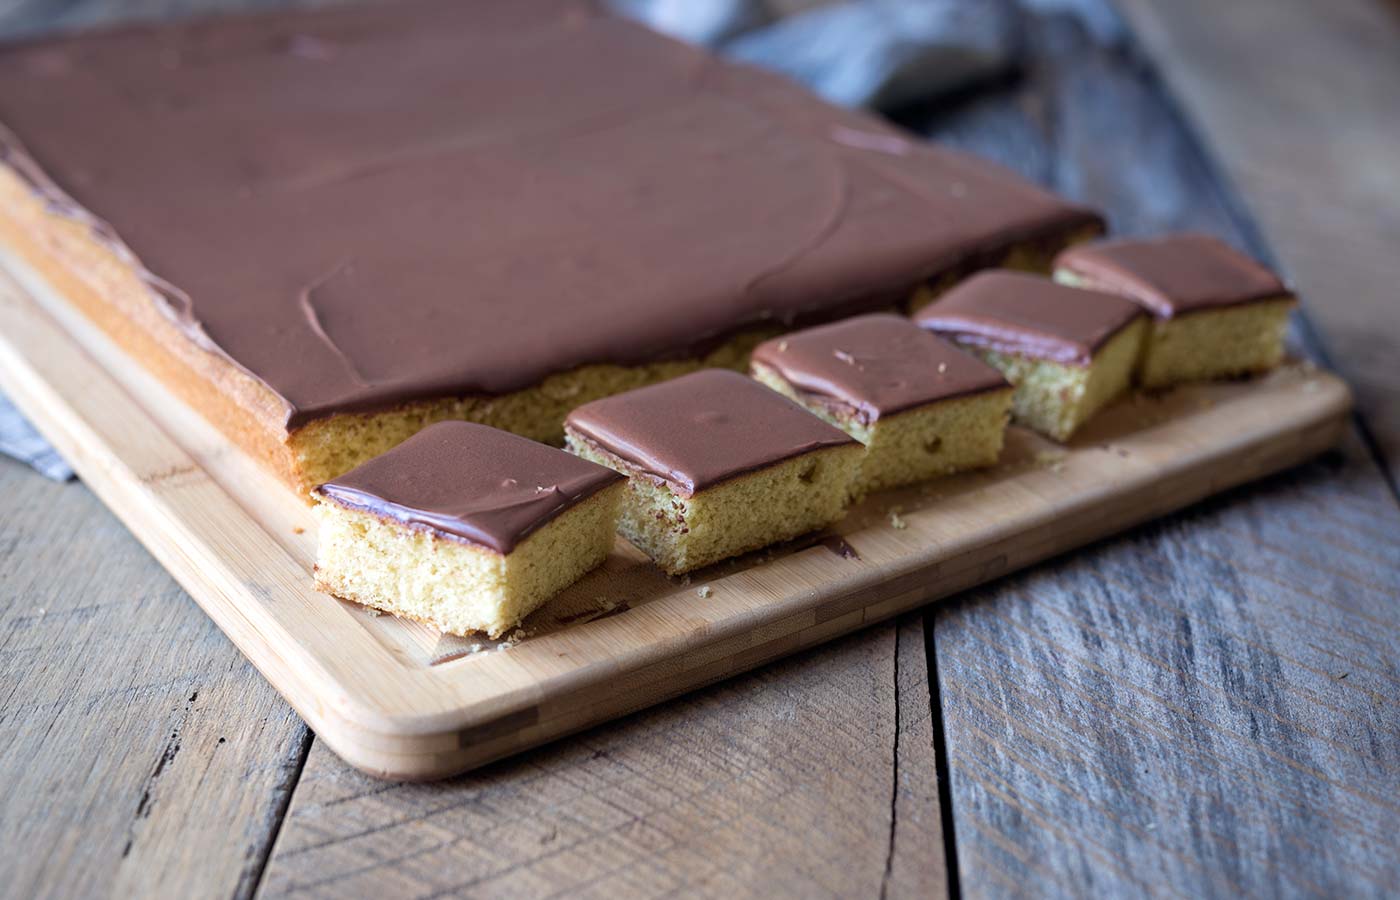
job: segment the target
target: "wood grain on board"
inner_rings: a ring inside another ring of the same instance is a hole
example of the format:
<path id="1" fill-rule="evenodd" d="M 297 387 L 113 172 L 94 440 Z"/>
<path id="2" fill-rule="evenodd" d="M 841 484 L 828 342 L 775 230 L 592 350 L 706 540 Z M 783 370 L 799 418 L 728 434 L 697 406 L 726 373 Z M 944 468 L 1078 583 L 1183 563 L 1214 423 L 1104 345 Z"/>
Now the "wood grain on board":
<path id="1" fill-rule="evenodd" d="M 1357 786 L 1393 788 L 1395 763 L 1365 741 L 1394 727 L 1394 673 L 1375 658 L 1397 644 L 1351 578 L 1395 571 L 1393 506 L 1376 501 L 1377 474 L 1353 439 L 1337 457 L 976 594 L 939 618 L 942 703 L 957 795 L 949 810 L 962 893 L 1085 893 L 1129 884 L 1159 894 L 1277 885 L 1295 894 L 1374 891 L 1377 854 L 1395 844 L 1353 818 L 1376 805 Z M 92 628 L 6 609 L 0 663 L 12 688 L 0 710 L 0 772 L 26 774 L 0 801 L 1 872 L 35 893 L 81 896 L 102 885 L 174 885 L 185 896 L 248 896 L 262 872 L 260 853 L 276 831 L 305 732 L 261 680 L 81 484 L 54 488 L 9 462 L 0 462 L 5 492 L 26 515 L 0 522 L 5 584 L 29 607 L 59 592 L 71 609 L 87 609 L 98 590 L 115 599 Z M 734 811 L 763 793 L 757 811 L 704 835 L 703 812 L 688 813 L 675 836 L 701 840 L 712 860 L 668 870 L 689 893 L 781 894 L 777 880 L 705 879 L 707 871 L 765 872 L 777 855 L 795 854 L 772 870 L 816 891 L 823 885 L 869 887 L 881 865 L 890 896 L 943 894 L 937 872 L 917 850 L 938 838 L 910 817 L 935 807 L 924 763 L 901 764 L 894 830 L 876 802 L 858 802 L 852 827 L 807 854 L 779 825 L 819 838 L 832 824 L 782 820 L 782 791 L 812 799 L 816 773 L 781 769 L 785 759 L 826 759 L 830 781 L 853 780 L 876 793 L 891 782 L 872 777 L 920 743 L 887 731 L 894 627 L 882 626 L 438 788 L 368 782 L 316 742 L 261 892 L 275 897 L 338 878 L 390 898 L 415 893 L 415 849 L 466 881 L 501 871 L 480 846 L 501 848 L 533 878 L 551 871 L 547 854 L 501 828 L 528 829 L 529 820 L 477 801 L 488 788 L 523 801 L 582 835 L 623 819 L 552 804 L 550 791 L 568 791 L 570 748 L 609 751 L 635 747 L 662 772 L 610 766 L 578 787 L 598 810 L 644 802 L 653 825 L 666 766 L 699 758 L 720 809 Z M 1397 241 L 1369 238 L 1388 229 L 1400 197 L 1385 161 L 1386 92 L 1398 55 L 1370 0 L 1322 4 L 1298 0 L 1121 0 L 1280 255 L 1343 372 L 1396 347 L 1394 308 L 1373 302 Z M 1014 115 L 992 102 L 959 126 L 986 153 L 1031 156 L 1038 177 L 1110 205 L 1117 226 L 1147 228 L 1160 220 L 1220 230 L 1212 177 L 1179 176 L 1195 145 L 1190 135 L 1143 103 L 1162 100 L 1135 51 L 1092 56 L 1072 96 L 1058 78 L 1020 98 Z M 263 5 L 257 0 L 20 2 L 0 12 L 0 29 L 16 34 L 118 18 Z M 80 523 L 106 534 L 81 591 L 55 569 L 54 549 Z M 1373 365 L 1360 374 L 1363 418 L 1377 435 L 1395 435 L 1392 369 Z M 849 666 L 869 665 L 871 704 L 832 702 L 823 688 Z M 900 745 L 833 737 L 806 708 L 841 710 L 851 735 L 878 733 Z M 106 719 L 45 718 L 54 690 Z M 212 719 L 236 756 L 232 766 L 191 736 Z M 157 798 L 125 862 L 121 853 L 153 772 Z M 734 734 L 745 737 L 746 788 L 723 767 Z M 184 728 L 173 729 L 194 691 L 187 680 L 215 672 L 221 689 L 201 688 Z M 1249 32 L 1257 20 L 1289 35 L 1287 54 Z M 646 740 L 663 727 L 691 742 L 687 754 Z M 527 782 L 519 770 L 553 759 L 554 777 Z M 1200 552 L 1241 549 L 1230 565 L 1200 562 Z M 1077 131 L 1078 153 L 1061 149 L 1074 121 L 1097 123 Z M 967 618 L 969 607 L 1006 607 L 1001 618 Z M 698 705 L 708 727 L 677 730 Z M 1103 21 L 1104 2 L 1085 0 L 1073 5 Z M 1110 103 L 1092 91 L 1096 81 L 1122 93 Z M 971 650 L 992 640 L 1017 656 Z M 646 831 L 636 824 L 610 832 L 623 840 Z M 172 732 L 187 736 L 166 764 Z M 1357 845 L 1352 849 L 1326 836 L 1331 828 Z M 1378 681 L 1351 688 L 1356 670 Z M 447 811 L 438 789 L 464 805 Z M 136 629 L 141 642 L 112 643 Z M 1104 674 L 1106 656 L 1125 670 Z M 1323 767 L 1342 760 L 1340 779 Z"/>
<path id="2" fill-rule="evenodd" d="M 436 895 L 646 897 L 685 891 L 717 896 L 815 897 L 936 896 L 943 894 L 943 858 L 922 625 L 918 615 L 863 632 L 630 718 L 440 784 L 394 786 L 354 773 L 318 743 L 313 750 L 262 884 L 265 897 L 428 896 Z"/>
<path id="3" fill-rule="evenodd" d="M 964 895 L 1376 895 L 1400 877 L 1400 707 L 1396 646 L 1400 646 L 1400 514 L 1362 440 L 1354 434 L 1337 455 L 1286 476 L 1211 502 L 1183 516 L 977 591 L 933 612 L 936 656 L 958 882 Z M 919 123 L 1105 208 L 1119 234 L 1190 228 L 1212 232 L 1257 254 L 1262 251 L 1154 76 L 1116 19 L 1099 18 L 1094 31 L 1072 16 L 1049 15 L 1033 19 L 1030 63 L 1025 81 Z M 1350 296 L 1318 292 L 1304 309 L 1352 307 Z M 1316 348 L 1306 329 L 1294 337 L 1301 346 Z"/>
<path id="4" fill-rule="evenodd" d="M 1249 382 L 1184 386 L 1167 394 L 1127 397 L 1103 412 L 1064 449 L 1021 429 L 1011 429 L 999 466 L 868 499 L 831 530 L 834 541 L 794 541 L 677 579 L 668 579 L 621 539 L 607 561 L 526 621 L 517 637 L 494 647 L 441 638 L 429 629 L 334 600 L 312 589 L 314 525 L 308 506 L 173 395 L 68 302 L 86 289 L 61 268 L 33 269 L 6 253 L 0 283 L 0 386 L 339 756 L 380 777 L 430 779 L 455 774 L 713 682 L 1182 507 L 1209 495 L 1307 460 L 1337 442 L 1350 405 L 1346 386 L 1325 372 L 1294 365 Z M 23 236 L 0 215 L 0 233 L 8 247 L 24 247 Z"/>
<path id="5" fill-rule="evenodd" d="M 0 776 L 0 896 L 193 896 L 249 890 L 256 883 L 310 734 L 290 708 L 91 493 L 78 483 L 56 484 L 36 476 L 18 463 L 0 462 L 0 584 Z"/>
<path id="6" fill-rule="evenodd" d="M 1146 51 L 1161 61 L 1165 79 L 1209 141 L 1213 155 L 1237 187 L 1283 267 L 1303 296 L 1303 306 L 1328 358 L 1357 390 L 1359 415 L 1387 469 L 1393 491 L 1400 476 L 1400 368 L 1395 357 L 1400 332 L 1400 144 L 1400 5 L 1374 0 L 1254 0 L 1220 3 L 1203 0 L 1119 0 Z"/>
<path id="7" fill-rule="evenodd" d="M 1011 882 L 1033 881 L 1041 894 L 1173 894 L 1187 896 L 1380 895 L 1399 877 L 1400 789 L 1400 669 L 1394 649 L 1400 636 L 1394 601 L 1400 590 L 1393 554 L 1400 515 L 1382 492 L 1365 450 L 1352 441 L 1341 453 L 1260 487 L 1242 489 L 1179 518 L 987 589 L 976 590 L 937 614 L 936 657 L 949 759 L 957 854 L 964 895 L 996 896 Z"/>

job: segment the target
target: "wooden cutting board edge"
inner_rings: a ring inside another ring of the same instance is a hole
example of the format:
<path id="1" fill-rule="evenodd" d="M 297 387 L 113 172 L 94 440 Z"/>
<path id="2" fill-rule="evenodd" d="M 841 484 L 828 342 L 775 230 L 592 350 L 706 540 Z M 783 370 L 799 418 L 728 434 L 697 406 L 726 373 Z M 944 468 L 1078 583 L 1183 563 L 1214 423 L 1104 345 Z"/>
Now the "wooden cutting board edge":
<path id="1" fill-rule="evenodd" d="M 1256 388 L 1260 400 L 1239 425 L 1222 409 L 1191 416 L 1210 426 L 1183 439 L 1186 450 L 1154 465 L 1096 457 L 1091 465 L 1106 471 L 1093 490 L 1065 496 L 1035 493 L 1048 483 L 1043 469 L 1003 477 L 1024 493 L 1002 492 L 1015 517 L 998 534 L 982 531 L 966 543 L 948 535 L 948 522 L 915 552 L 899 551 L 933 524 L 912 514 L 903 529 L 877 523 L 876 565 L 844 567 L 816 546 L 715 582 L 753 592 L 738 607 L 657 602 L 577 627 L 593 657 L 583 662 L 544 659 L 573 651 L 572 641 L 552 635 L 461 663 L 421 668 L 405 667 L 333 602 L 311 590 L 307 569 L 253 518 L 92 354 L 92 336 L 59 309 L 34 273 L 6 257 L 0 289 L 0 386 L 332 749 L 355 767 L 382 778 L 426 780 L 455 774 L 715 682 L 1197 502 L 1207 496 L 1303 462 L 1334 445 L 1344 430 L 1352 401 L 1347 385 L 1328 372 L 1308 371 L 1289 389 Z M 772 596 L 774 573 L 792 576 L 792 591 Z M 1074 449 L 1069 464 L 1088 450 Z"/>

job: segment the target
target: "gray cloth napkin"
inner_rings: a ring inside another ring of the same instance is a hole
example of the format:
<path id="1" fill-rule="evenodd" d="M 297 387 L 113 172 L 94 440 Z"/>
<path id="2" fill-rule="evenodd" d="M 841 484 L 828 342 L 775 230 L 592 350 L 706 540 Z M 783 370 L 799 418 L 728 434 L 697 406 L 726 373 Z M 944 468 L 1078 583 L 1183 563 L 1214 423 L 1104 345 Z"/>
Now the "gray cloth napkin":
<path id="1" fill-rule="evenodd" d="M 47 477 L 57 481 L 64 481 L 73 477 L 73 471 L 69 466 L 4 396 L 0 394 L 0 452 L 26 463 Z"/>
<path id="2" fill-rule="evenodd" d="M 960 90 L 1008 70 L 1019 46 L 1019 17 L 1011 0 L 849 0 L 840 3 L 817 0 L 608 0 L 615 10 L 676 38 L 708 46 L 730 59 L 774 69 L 800 82 L 833 103 L 886 110 Z"/>
<path id="3" fill-rule="evenodd" d="M 710 47 L 727 58 L 773 69 L 801 82 L 833 103 L 887 110 L 963 89 L 1001 74 L 1012 66 L 1019 44 L 1019 20 L 1012 0 L 849 0 L 835 3 L 822 0 L 607 0 L 615 10 L 673 37 Z M 25 462 L 52 479 L 70 479 L 74 473 L 2 395 L 0 395 L 0 452 Z M 1044 5 L 1074 5 L 1075 0 L 1037 0 Z"/>

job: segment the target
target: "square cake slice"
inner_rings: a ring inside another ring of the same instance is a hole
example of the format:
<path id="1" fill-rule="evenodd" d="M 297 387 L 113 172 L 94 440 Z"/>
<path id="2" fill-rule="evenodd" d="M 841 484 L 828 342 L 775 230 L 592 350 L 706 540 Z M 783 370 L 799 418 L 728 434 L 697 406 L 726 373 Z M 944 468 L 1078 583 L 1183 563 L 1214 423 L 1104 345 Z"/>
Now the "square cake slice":
<path id="1" fill-rule="evenodd" d="M 1120 296 L 1068 287 L 1041 277 L 1009 272 L 986 272 L 970 279 L 919 314 L 917 324 L 972 350 L 1003 373 L 1016 387 L 1012 408 L 1014 420 L 1059 441 L 1066 441 L 1086 420 L 1129 387 L 1144 336 L 1146 320 L 1138 305 Z"/>
<path id="2" fill-rule="evenodd" d="M 517 626 L 528 614 L 604 560 L 613 544 L 623 479 L 613 471 L 536 442 L 476 423 L 450 422 L 430 426 L 396 448 L 319 487 L 314 493 L 319 527 L 316 584 L 318 589 L 377 609 L 424 622 L 452 635 L 483 631 L 494 638 Z"/>
<path id="3" fill-rule="evenodd" d="M 581 406 L 565 422 L 568 447 L 575 453 L 630 476 L 619 524 L 620 532 L 670 574 L 680 574 L 832 524 L 843 516 L 863 452 L 860 443 L 781 395 L 740 374 L 723 370 L 707 370 Z"/>
<path id="4" fill-rule="evenodd" d="M 1154 316 L 1136 375 L 1144 387 L 1159 388 L 1185 382 L 1256 373 L 1274 368 L 1282 359 L 1284 331 L 1296 300 L 1277 275 L 1215 238 L 1194 233 L 1144 240 L 1120 240 L 1082 245 L 1061 253 L 1055 261 L 1055 279 L 1063 283 L 1120 294 L 1139 303 Z"/>
<path id="5" fill-rule="evenodd" d="M 993 465 L 1000 456 L 1013 390 L 1000 371 L 896 314 L 872 314 L 813 328 L 760 344 L 751 358 L 753 376 L 865 444 L 856 494 L 895 487 L 962 470 Z"/>

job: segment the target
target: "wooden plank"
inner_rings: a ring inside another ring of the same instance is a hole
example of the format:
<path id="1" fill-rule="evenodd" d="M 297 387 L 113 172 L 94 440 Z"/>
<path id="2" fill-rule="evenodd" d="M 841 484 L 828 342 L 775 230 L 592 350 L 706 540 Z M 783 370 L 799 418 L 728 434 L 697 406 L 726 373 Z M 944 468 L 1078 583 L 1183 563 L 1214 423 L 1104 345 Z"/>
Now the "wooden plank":
<path id="1" fill-rule="evenodd" d="M 8 459 L 0 462 L 0 492 L 6 499 L 0 534 L 0 778 L 5 786 L 0 811 L 0 894 L 17 897 L 144 896 L 224 896 L 255 881 L 270 848 L 272 832 L 296 775 L 309 734 L 293 712 L 110 513 L 81 484 L 54 485 Z"/>
<path id="2" fill-rule="evenodd" d="M 806 672 L 804 668 L 800 672 L 796 673 L 792 673 L 791 677 L 797 677 L 801 676 L 801 672 Z M 424 788 L 401 788 L 403 789 L 407 789 L 407 791 L 420 791 Z"/>
<path id="3" fill-rule="evenodd" d="M 483 653 L 317 594 L 310 587 L 312 524 L 308 510 L 120 351 L 46 283 L 29 273 L 23 287 L 0 281 L 0 384 L 324 739 L 345 759 L 370 772 L 416 778 L 442 777 L 604 721 L 844 633 L 1307 458 L 1335 442 L 1349 407 L 1346 388 L 1327 373 L 1295 366 L 1247 383 L 1191 386 L 1153 400 L 1125 401 L 1098 418 L 1066 453 L 1019 428 L 1010 435 L 1003 463 L 995 469 L 869 499 L 836 529 L 855 554 L 798 542 L 704 572 L 707 597 L 685 581 L 665 578 L 622 540 L 608 563 L 525 623 L 529 638 Z M 601 597 L 615 614 L 578 622 L 578 612 L 596 612 Z M 1057 454 L 1054 466 L 1036 464 L 1047 451 Z"/>
<path id="4" fill-rule="evenodd" d="M 1120 0 L 1122 7 L 1188 112 L 1209 136 L 1210 149 L 1253 212 L 1285 270 L 1300 289 L 1329 360 L 1358 391 L 1358 409 L 1395 486 L 1400 470 L 1400 371 L 1393 356 L 1400 331 L 1400 267 L 1394 249 L 1400 245 L 1400 178 L 1395 160 L 1400 157 L 1400 20 L 1395 5 L 1371 0 L 1237 0 L 1233 2 Z"/>
<path id="5" fill-rule="evenodd" d="M 1380 896 L 1400 878 L 1400 715 L 1397 711 L 1400 576 L 1396 571 L 1400 514 L 1382 493 L 1366 453 L 1352 441 L 1342 454 L 1056 565 L 974 592 L 937 615 L 936 643 L 961 885 L 966 896 L 999 896 L 1008 884 L 1032 884 L 1043 895 Z"/>
<path id="6" fill-rule="evenodd" d="M 935 897 L 946 894 L 922 623 L 918 615 L 861 633 L 677 701 L 440 785 L 387 785 L 349 770 L 319 742 L 312 751 L 269 865 L 260 895 L 318 897 L 471 895 L 638 897 L 680 893 L 740 897 Z"/>
<path id="7" fill-rule="evenodd" d="M 1031 893 L 1056 896 L 1161 894 L 1191 896 L 1380 894 L 1399 876 L 1400 715 L 1393 700 L 1400 680 L 1397 664 L 1400 514 L 1358 435 L 1327 461 L 1231 494 L 1175 519 L 969 595 L 935 614 L 936 661 L 959 884 L 967 896 Z M 977 143 L 999 133 L 996 146 L 1021 148 L 1006 160 L 1108 208 L 1118 231 L 1146 232 L 1193 226 L 1249 245 L 1207 162 L 1130 46 L 1096 44 L 1072 15 L 1030 18 L 1032 57 L 1028 82 L 926 124 Z"/>
<path id="8" fill-rule="evenodd" d="M 248 12 L 271 9 L 326 6 L 358 0 L 66 0 L 62 3 L 51 3 L 44 0 L 19 0 L 0 9 L 0 37 L 23 38 L 51 33 L 129 23 L 166 21 L 201 15 Z"/>

